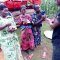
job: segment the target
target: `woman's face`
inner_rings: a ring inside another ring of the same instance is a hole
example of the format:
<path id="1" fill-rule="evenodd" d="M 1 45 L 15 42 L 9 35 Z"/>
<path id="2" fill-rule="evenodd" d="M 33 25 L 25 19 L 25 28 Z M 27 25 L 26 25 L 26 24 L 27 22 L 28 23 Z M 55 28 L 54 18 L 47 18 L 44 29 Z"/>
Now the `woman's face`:
<path id="1" fill-rule="evenodd" d="M 38 10 L 35 10 L 38 15 L 40 13 L 40 9 L 36 9 Z"/>
<path id="2" fill-rule="evenodd" d="M 2 12 L 2 16 L 4 17 L 7 16 L 8 12 L 8 8 L 4 8 Z"/>
<path id="3" fill-rule="evenodd" d="M 5 11 L 5 7 L 2 11 L 1 9 L 0 12 L 1 16 L 6 17 L 7 16 L 7 12 Z"/>
<path id="4" fill-rule="evenodd" d="M 2 15 L 4 17 L 8 16 L 7 15 L 7 13 L 3 12 Z"/>
<path id="5" fill-rule="evenodd" d="M 25 14 L 26 13 L 26 9 L 24 8 L 22 8 L 21 11 L 22 14 Z"/>
<path id="6" fill-rule="evenodd" d="M 40 10 L 39 7 L 36 7 L 35 10 L 36 11 Z"/>
<path id="7" fill-rule="evenodd" d="M 4 12 L 8 13 L 8 8 L 4 8 L 3 11 Z"/>
<path id="8" fill-rule="evenodd" d="M 40 12 L 40 7 L 38 6 L 36 6 L 34 10 L 35 10 L 38 15 Z"/>

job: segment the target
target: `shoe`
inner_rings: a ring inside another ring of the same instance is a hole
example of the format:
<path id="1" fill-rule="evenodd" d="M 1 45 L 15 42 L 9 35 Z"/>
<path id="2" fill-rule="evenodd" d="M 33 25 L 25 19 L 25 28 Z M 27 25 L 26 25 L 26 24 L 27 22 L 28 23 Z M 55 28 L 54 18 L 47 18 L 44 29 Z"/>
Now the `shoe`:
<path id="1" fill-rule="evenodd" d="M 43 56 L 42 57 L 43 59 L 47 57 L 47 53 L 45 52 L 43 52 Z"/>
<path id="2" fill-rule="evenodd" d="M 28 60 L 31 60 L 33 56 L 33 53 L 28 56 Z"/>

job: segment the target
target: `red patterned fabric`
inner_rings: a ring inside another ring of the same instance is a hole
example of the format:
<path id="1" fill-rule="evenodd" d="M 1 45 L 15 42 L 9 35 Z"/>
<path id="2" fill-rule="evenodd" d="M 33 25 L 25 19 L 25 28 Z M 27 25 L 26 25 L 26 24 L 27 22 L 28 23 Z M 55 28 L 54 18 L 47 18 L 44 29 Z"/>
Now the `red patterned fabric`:
<path id="1" fill-rule="evenodd" d="M 4 4 L 10 9 L 20 8 L 22 5 L 26 5 L 27 3 L 27 1 L 22 1 L 24 2 L 19 1 L 15 1 L 11 0 L 12 1 L 5 1 Z"/>
<path id="2" fill-rule="evenodd" d="M 33 4 L 39 4 L 40 5 L 42 1 L 43 0 L 27 0 L 29 1 Z"/>
<path id="3" fill-rule="evenodd" d="M 26 5 L 28 3 L 26 2 L 31 2 L 33 4 L 39 4 L 40 5 L 41 4 L 41 0 L 8 0 L 4 2 L 6 6 L 10 9 L 20 8 L 22 4 L 23 5 Z"/>

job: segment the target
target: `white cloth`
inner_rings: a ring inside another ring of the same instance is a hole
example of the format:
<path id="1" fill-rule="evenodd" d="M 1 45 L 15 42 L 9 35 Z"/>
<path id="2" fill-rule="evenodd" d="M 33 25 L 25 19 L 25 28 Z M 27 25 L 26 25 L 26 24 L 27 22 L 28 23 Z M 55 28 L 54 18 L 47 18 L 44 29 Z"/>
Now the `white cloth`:
<path id="1" fill-rule="evenodd" d="M 47 38 L 52 39 L 53 30 L 48 30 L 44 31 L 44 34 Z"/>

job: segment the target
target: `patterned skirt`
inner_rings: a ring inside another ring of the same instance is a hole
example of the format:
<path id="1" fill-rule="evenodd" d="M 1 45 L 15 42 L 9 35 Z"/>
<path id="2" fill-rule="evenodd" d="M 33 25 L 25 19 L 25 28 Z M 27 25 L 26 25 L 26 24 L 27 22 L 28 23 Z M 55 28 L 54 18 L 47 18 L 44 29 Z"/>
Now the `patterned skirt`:
<path id="1" fill-rule="evenodd" d="M 21 44 L 22 50 L 33 49 L 34 49 L 34 39 L 32 31 L 30 28 L 28 28 L 24 29 L 21 33 L 21 40 L 22 40 Z"/>

